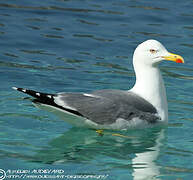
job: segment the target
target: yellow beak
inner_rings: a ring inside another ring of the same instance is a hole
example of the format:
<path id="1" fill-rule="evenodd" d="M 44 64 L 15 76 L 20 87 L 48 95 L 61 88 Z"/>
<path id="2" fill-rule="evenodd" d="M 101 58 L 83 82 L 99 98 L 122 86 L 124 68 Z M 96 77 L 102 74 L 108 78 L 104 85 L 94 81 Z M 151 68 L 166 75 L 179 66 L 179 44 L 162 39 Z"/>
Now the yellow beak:
<path id="1" fill-rule="evenodd" d="M 169 56 L 164 56 L 162 57 L 166 60 L 173 61 L 177 63 L 184 63 L 184 61 L 183 57 L 179 56 L 181 55 L 172 54 L 174 53 L 169 53 Z"/>

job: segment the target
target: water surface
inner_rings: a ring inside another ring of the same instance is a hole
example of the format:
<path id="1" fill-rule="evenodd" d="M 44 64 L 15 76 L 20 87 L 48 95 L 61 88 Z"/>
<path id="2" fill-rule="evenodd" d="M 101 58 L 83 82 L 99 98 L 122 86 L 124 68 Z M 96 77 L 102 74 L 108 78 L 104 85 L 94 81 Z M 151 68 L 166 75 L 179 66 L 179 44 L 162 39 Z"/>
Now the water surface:
<path id="1" fill-rule="evenodd" d="M 193 172 L 193 142 L 192 138 L 193 132 L 192 98 L 193 78 L 192 72 L 193 64 L 192 58 L 193 54 L 193 0 L 179 1 L 170 0 L 166 1 L 154 1 L 144 0 L 140 1 L 126 0 L 115 1 L 77 0 L 47 0 L 41 1 L 35 0 L 31 1 L 17 0 L 0 0 L 0 80 L 1 84 L 0 99 L 0 169 L 8 170 L 21 169 L 62 169 L 66 175 L 104 175 L 103 179 L 120 180 L 131 179 L 191 179 Z M 64 91 L 85 92 L 100 89 L 129 89 L 134 85 L 135 79 L 132 64 L 132 54 L 137 44 L 148 39 L 157 39 L 165 45 L 169 51 L 182 55 L 186 63 L 181 65 L 170 62 L 161 63 L 161 70 L 166 84 L 169 107 L 169 126 L 164 129 L 158 129 L 122 132 L 115 132 L 107 131 L 102 137 L 92 130 L 72 127 L 72 126 L 53 114 L 34 107 L 24 95 L 12 90 L 11 86 L 23 87 L 51 93 Z M 112 133 L 121 133 L 122 137 L 113 136 Z"/>

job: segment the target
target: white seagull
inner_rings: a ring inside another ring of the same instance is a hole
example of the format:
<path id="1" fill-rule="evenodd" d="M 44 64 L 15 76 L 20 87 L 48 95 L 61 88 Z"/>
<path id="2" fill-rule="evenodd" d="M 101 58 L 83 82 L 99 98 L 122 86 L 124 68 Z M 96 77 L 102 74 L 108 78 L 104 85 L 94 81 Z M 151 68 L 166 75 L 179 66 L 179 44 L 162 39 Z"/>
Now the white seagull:
<path id="1" fill-rule="evenodd" d="M 65 92 L 53 94 L 43 93 L 21 88 L 14 87 L 12 88 L 34 97 L 34 103 L 50 107 L 79 118 L 73 118 L 69 116 L 68 118 L 72 118 L 72 124 L 77 125 L 81 125 L 91 127 L 97 129 L 123 129 L 152 127 L 153 125 L 167 124 L 168 120 L 168 109 L 166 93 L 164 83 L 158 66 L 161 61 L 169 60 L 179 63 L 184 63 L 183 57 L 168 52 L 164 46 L 159 42 L 155 40 L 148 40 L 138 45 L 134 52 L 133 59 L 133 64 L 136 76 L 136 81 L 134 87 L 128 91 L 118 90 L 99 90 L 89 93 L 69 93 Z"/>

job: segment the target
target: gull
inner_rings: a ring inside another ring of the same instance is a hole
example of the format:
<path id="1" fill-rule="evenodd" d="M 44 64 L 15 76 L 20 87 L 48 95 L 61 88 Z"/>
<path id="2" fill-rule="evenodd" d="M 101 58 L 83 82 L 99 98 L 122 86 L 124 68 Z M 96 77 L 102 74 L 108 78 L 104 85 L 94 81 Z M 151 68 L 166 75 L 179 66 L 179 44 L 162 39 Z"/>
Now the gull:
<path id="1" fill-rule="evenodd" d="M 99 90 L 88 93 L 79 93 L 81 92 L 74 93 L 64 92 L 52 94 L 39 92 L 37 91 L 21 88 L 14 87 L 12 88 L 34 97 L 33 103 L 52 108 L 65 114 L 64 115 L 68 114 L 71 119 L 73 125 L 84 126 L 100 129 L 121 129 L 142 128 L 151 127 L 158 125 L 167 124 L 168 120 L 168 107 L 165 87 L 159 67 L 160 62 L 165 61 L 173 61 L 177 63 L 184 63 L 184 59 L 180 55 L 169 53 L 165 47 L 161 43 L 156 40 L 148 40 L 138 45 L 133 54 L 133 65 L 136 77 L 136 81 L 134 87 L 129 90 L 119 90 L 109 89 Z"/>

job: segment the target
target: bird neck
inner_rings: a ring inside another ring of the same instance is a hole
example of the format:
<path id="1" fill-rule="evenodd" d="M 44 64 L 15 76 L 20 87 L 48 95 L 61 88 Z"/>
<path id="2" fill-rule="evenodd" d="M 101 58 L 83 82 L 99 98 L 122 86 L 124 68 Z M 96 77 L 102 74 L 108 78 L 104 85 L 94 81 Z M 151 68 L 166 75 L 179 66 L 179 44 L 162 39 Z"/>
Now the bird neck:
<path id="1" fill-rule="evenodd" d="M 156 109 L 162 121 L 167 121 L 168 119 L 168 110 L 166 93 L 164 84 L 160 71 L 158 67 L 154 67 L 150 66 L 145 68 L 137 68 L 134 66 L 135 71 L 136 75 L 136 82 L 134 86 L 131 90 L 133 92 L 137 94 L 146 100 L 153 105 Z"/>

